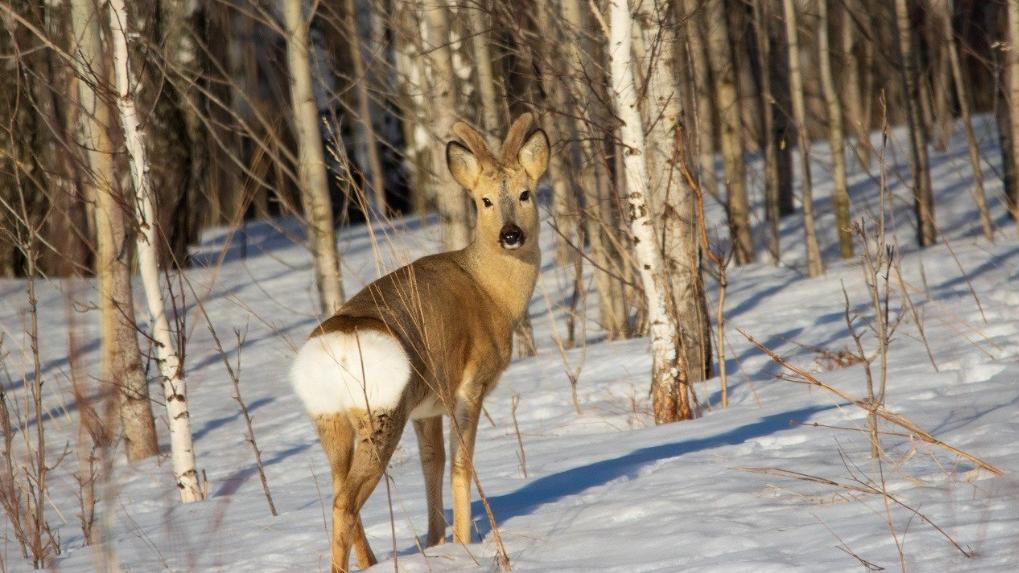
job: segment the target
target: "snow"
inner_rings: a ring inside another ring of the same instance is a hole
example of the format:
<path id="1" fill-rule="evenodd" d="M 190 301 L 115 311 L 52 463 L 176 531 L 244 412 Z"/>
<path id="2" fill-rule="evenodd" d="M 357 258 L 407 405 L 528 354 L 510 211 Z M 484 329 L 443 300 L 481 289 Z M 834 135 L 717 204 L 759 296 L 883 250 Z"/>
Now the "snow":
<path id="1" fill-rule="evenodd" d="M 905 280 L 925 328 L 936 371 L 910 314 L 903 318 L 890 347 L 887 406 L 940 439 L 1005 470 L 1000 478 L 882 423 L 886 459 L 880 466 L 870 459 L 864 411 L 821 390 L 775 378 L 781 369 L 737 333 L 740 328 L 787 359 L 853 396 L 865 395 L 863 366 L 822 370 L 819 352 L 852 348 L 843 317 L 842 284 L 866 323 L 871 316 L 858 262 L 838 262 L 824 145 L 814 149 L 817 210 L 828 269 L 818 280 L 805 277 L 798 216 L 782 221 L 783 265 L 762 262 L 731 270 L 726 307 L 730 407 L 720 408 L 718 378 L 697 386 L 698 397 L 711 408 L 695 421 L 654 427 L 647 396 L 650 364 L 646 339 L 605 342 L 599 333 L 593 297 L 589 297 L 588 345 L 560 353 L 554 339 L 565 334 L 564 308 L 572 273 L 552 262 L 553 231 L 544 229 L 545 261 L 531 309 L 540 355 L 514 361 L 485 405 L 475 462 L 515 571 L 725 571 L 729 572 L 860 571 L 862 560 L 887 569 L 900 569 L 899 542 L 908 570 L 1010 572 L 1019 566 L 1019 239 L 1002 206 L 991 123 L 980 123 L 990 200 L 998 230 L 995 244 L 984 241 L 968 190 L 971 178 L 961 133 L 946 152 L 932 155 L 938 224 L 947 241 L 920 252 L 914 245 L 905 159 L 902 131 L 894 132 L 889 178 L 894 208 L 889 239 L 898 241 Z M 113 483 L 100 491 L 107 529 L 103 546 L 124 571 L 328 571 L 329 470 L 304 409 L 288 383 L 288 371 L 298 347 L 316 323 L 312 265 L 293 221 L 253 223 L 243 230 L 209 232 L 195 252 L 199 267 L 188 272 L 186 360 L 197 461 L 208 477 L 210 500 L 185 506 L 178 503 L 168 456 L 128 466 L 117 452 Z M 61 572 L 98 569 L 102 551 L 85 546 L 77 522 L 76 457 L 58 454 L 75 443 L 77 411 L 69 389 L 67 292 L 76 299 L 75 330 L 83 371 L 96 377 L 100 359 L 94 282 L 38 282 L 47 439 L 51 464 L 48 520 L 60 534 L 62 552 L 52 565 Z M 474 494 L 475 543 L 420 549 L 426 526 L 424 491 L 413 432 L 407 432 L 389 467 L 390 488 L 379 486 L 361 513 L 381 571 L 496 571 L 491 531 Z M 351 228 L 341 235 L 346 293 L 352 293 L 382 272 L 438 248 L 438 226 L 409 219 L 384 229 Z M 30 371 L 24 281 L 0 281 L 0 327 L 8 402 L 27 417 L 25 381 Z M 269 514 L 223 359 L 240 362 L 241 390 L 250 411 L 279 517 Z M 869 174 L 852 165 L 850 184 L 857 218 L 877 213 L 877 161 Z M 7 570 L 28 571 L 6 519 L 0 527 L 0 555 Z M 721 232 L 722 208 L 712 202 L 708 215 L 715 233 Z M 577 370 L 578 414 L 574 407 L 567 370 Z M 526 458 L 526 478 L 513 417 L 514 397 L 520 401 L 515 415 Z M 227 356 L 217 351 L 204 316 L 215 326 Z M 166 443 L 165 414 L 158 410 L 162 443 Z M 860 489 L 885 489 L 897 502 Z M 709 278 L 711 308 L 718 294 Z M 973 556 L 962 555 L 945 534 Z M 896 292 L 892 315 L 903 303 Z"/>

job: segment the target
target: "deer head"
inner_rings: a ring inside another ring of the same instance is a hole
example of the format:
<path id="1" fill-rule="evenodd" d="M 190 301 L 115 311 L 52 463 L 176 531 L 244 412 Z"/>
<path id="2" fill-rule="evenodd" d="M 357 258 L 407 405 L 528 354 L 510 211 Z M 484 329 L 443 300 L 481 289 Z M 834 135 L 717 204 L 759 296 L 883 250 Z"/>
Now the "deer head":
<path id="1" fill-rule="evenodd" d="M 464 122 L 457 122 L 452 129 L 464 144 L 454 141 L 449 142 L 446 149 L 447 166 L 455 180 L 468 191 L 476 206 L 478 215 L 475 242 L 484 247 L 500 248 L 506 251 L 514 251 L 524 247 L 535 248 L 538 225 L 538 213 L 536 201 L 536 183 L 547 168 L 550 152 L 548 138 L 541 129 L 530 131 L 533 121 L 531 113 L 524 113 L 516 119 L 508 132 L 501 148 L 500 156 L 496 157 L 488 147 L 482 135 Z"/>

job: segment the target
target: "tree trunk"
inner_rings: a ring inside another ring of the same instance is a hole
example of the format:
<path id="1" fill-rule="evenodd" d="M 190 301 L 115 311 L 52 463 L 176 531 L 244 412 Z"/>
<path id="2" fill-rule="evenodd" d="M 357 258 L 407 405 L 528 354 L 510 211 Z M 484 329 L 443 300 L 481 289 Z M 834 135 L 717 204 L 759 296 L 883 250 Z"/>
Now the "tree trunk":
<path id="1" fill-rule="evenodd" d="M 828 118 L 828 133 L 832 159 L 833 201 L 840 253 L 845 260 L 854 257 L 853 238 L 851 224 L 850 199 L 848 191 L 845 153 L 842 109 L 831 68 L 831 53 L 829 43 L 829 22 L 827 0 L 817 0 L 818 13 L 817 36 L 819 55 L 819 70 Z"/>
<path id="2" fill-rule="evenodd" d="M 645 149 L 631 59 L 631 39 L 632 20 L 627 0 L 611 0 L 609 29 L 610 33 L 609 44 L 610 75 L 616 114 L 623 121 L 620 128 L 621 142 L 626 149 L 623 157 L 631 226 L 635 240 L 634 253 L 637 260 L 644 289 L 650 326 L 653 366 L 651 393 L 656 423 L 664 423 L 693 418 L 693 413 L 689 400 L 687 368 L 676 344 L 677 330 L 675 321 L 667 310 L 668 290 L 669 286 L 662 258 L 656 247 L 655 231 L 650 209 L 649 173 L 647 168 Z"/>
<path id="3" fill-rule="evenodd" d="M 703 23 L 702 4 L 699 0 L 685 0 L 685 17 L 687 36 L 687 50 L 692 71 L 694 110 L 694 130 L 700 187 L 714 197 L 718 197 L 718 186 L 714 156 L 715 151 L 714 128 L 715 123 L 713 88 L 702 30 Z"/>
<path id="4" fill-rule="evenodd" d="M 919 104 L 921 96 L 917 80 L 917 70 L 913 55 L 909 14 L 906 0 L 895 0 L 895 7 L 900 63 L 900 70 L 908 119 L 911 149 L 910 161 L 913 178 L 913 189 L 917 222 L 917 237 L 920 247 L 931 246 L 936 240 L 933 197 L 929 168 L 926 131 Z M 1019 11 L 1019 0 L 1009 0 L 1010 10 L 1014 3 Z M 1017 84 L 1017 92 L 1019 96 L 1019 84 Z"/>
<path id="5" fill-rule="evenodd" d="M 707 0 L 705 18 L 707 30 L 708 58 L 714 83 L 714 93 L 721 126 L 720 133 L 722 155 L 725 173 L 727 207 L 731 238 L 737 264 L 745 264 L 756 260 L 751 228 L 749 220 L 749 207 L 745 185 L 746 176 L 743 155 L 743 141 L 740 110 L 733 56 L 729 39 L 724 0 Z"/>
<path id="6" fill-rule="evenodd" d="M 963 129 L 967 142 L 974 186 L 972 193 L 978 209 L 982 230 L 986 239 L 993 242 L 994 238 L 994 225 L 987 205 L 978 143 L 973 129 L 971 111 L 972 103 L 960 61 L 953 23 L 954 13 L 954 0 L 932 0 L 932 7 L 935 13 L 935 17 L 940 19 L 942 35 L 958 102 Z"/>
<path id="7" fill-rule="evenodd" d="M 471 30 L 471 45 L 474 56 L 474 64 L 481 104 L 484 132 L 487 136 L 490 145 L 497 144 L 505 122 L 501 120 L 497 100 L 496 81 L 492 63 L 492 58 L 489 48 L 491 41 L 489 34 L 491 26 L 486 19 L 487 14 L 485 10 L 487 6 L 483 4 L 479 6 L 468 6 L 464 8 L 467 14 Z M 544 38 L 545 43 L 552 38 Z"/>
<path id="8" fill-rule="evenodd" d="M 403 154 L 409 182 L 410 202 L 415 213 L 420 217 L 426 216 L 432 192 L 431 178 L 430 139 L 425 124 L 427 101 L 426 95 L 427 87 L 425 67 L 420 47 L 421 36 L 416 3 L 404 2 L 398 6 L 392 18 L 392 26 L 394 38 L 393 60 L 398 79 L 399 99 L 401 103 L 403 133 L 405 144 Z"/>
<path id="9" fill-rule="evenodd" d="M 438 149 L 455 120 L 458 109 L 456 89 L 451 50 L 449 46 L 450 36 L 446 4 L 438 0 L 428 0 L 424 8 L 424 19 L 427 36 L 424 43 L 429 70 L 428 82 L 431 89 L 430 108 L 431 125 L 434 138 L 430 144 Z M 433 176 L 432 184 L 441 222 L 443 246 L 447 250 L 461 249 L 469 243 L 470 237 L 467 221 L 468 213 L 465 194 L 452 182 L 446 166 L 445 154 L 436 150 L 431 153 Z"/>
<path id="10" fill-rule="evenodd" d="M 365 200 L 372 200 L 378 215 L 383 217 L 388 214 L 385 180 L 372 117 L 371 95 L 369 89 L 371 74 L 367 74 L 364 62 L 365 55 L 362 49 L 357 22 L 358 13 L 355 0 L 345 0 L 344 21 L 347 35 L 353 74 L 353 86 L 356 90 L 357 110 L 358 116 L 356 126 L 358 145 L 362 151 L 361 156 L 365 158 L 370 176 L 371 198 L 366 196 Z"/>
<path id="11" fill-rule="evenodd" d="M 136 241 L 139 257 L 139 266 L 152 323 L 151 331 L 155 344 L 166 404 L 169 427 L 173 468 L 182 501 L 188 503 L 205 499 L 196 468 L 183 368 L 166 315 L 159 279 L 159 242 L 153 194 L 149 178 L 149 166 L 145 151 L 145 142 L 130 83 L 126 26 L 127 16 L 123 0 L 110 0 L 110 26 L 117 105 L 131 166 L 130 170 L 135 192 L 131 202 L 135 205 L 138 222 Z"/>
<path id="12" fill-rule="evenodd" d="M 1012 200 L 1016 187 L 1016 165 L 1014 161 L 1012 133 L 1011 126 L 1011 115 L 1007 98 L 1004 92 L 1007 88 L 1002 82 L 1000 69 L 996 67 L 995 112 L 995 120 L 997 128 L 998 140 L 1002 166 L 1002 182 L 1005 202 L 1008 210 L 1013 219 L 1017 222 L 1017 229 L 1019 229 L 1019 204 Z"/>
<path id="13" fill-rule="evenodd" d="M 761 152 L 759 145 L 762 135 L 762 114 L 759 85 L 755 78 L 752 62 L 754 58 L 756 49 L 753 36 L 753 27 L 752 0 L 743 0 L 736 2 L 726 0 L 726 17 L 730 32 L 730 42 L 737 79 L 737 91 L 740 101 L 742 124 L 742 142 L 744 151 L 753 152 Z"/>
<path id="14" fill-rule="evenodd" d="M 1007 0 L 1008 44 L 1010 48 L 1006 53 L 1006 65 L 1007 97 L 1005 102 L 1010 120 L 1011 163 L 1013 170 L 1019 169 L 1019 0 Z M 1012 185 L 1007 186 L 1007 200 L 1010 206 L 1009 211 L 1019 224 L 1019 186 L 1014 179 L 1014 171 Z"/>
<path id="15" fill-rule="evenodd" d="M 779 159 L 779 149 L 781 142 L 775 128 L 775 116 L 774 97 L 772 93 L 771 46 L 768 22 L 770 22 L 770 0 L 753 0 L 753 11 L 757 52 L 757 65 L 760 78 L 762 126 L 761 145 L 763 151 L 765 182 L 765 210 L 768 233 L 767 247 L 776 265 L 780 260 L 780 237 L 779 233 L 781 178 Z"/>
<path id="16" fill-rule="evenodd" d="M 313 94 L 309 59 L 308 24 L 302 14 L 302 0 L 282 0 L 282 9 L 287 35 L 287 55 L 290 74 L 290 91 L 294 128 L 299 150 L 298 171 L 302 199 L 311 241 L 321 312 L 329 316 L 341 306 L 344 299 L 333 218 L 332 204 L 328 186 L 326 166 L 323 154 L 319 112 Z"/>
<path id="17" fill-rule="evenodd" d="M 796 125 L 797 139 L 802 171 L 801 177 L 802 185 L 801 199 L 802 203 L 806 251 L 809 277 L 817 277 L 825 272 L 816 235 L 812 196 L 812 183 L 809 153 L 810 141 L 807 131 L 806 116 L 802 78 L 801 74 L 796 11 L 793 0 L 783 0 L 783 6 L 788 47 L 789 67 L 789 85 L 794 121 Z"/>
<path id="18" fill-rule="evenodd" d="M 954 116 L 952 108 L 952 85 L 950 64 L 945 45 L 945 40 L 942 36 L 943 28 L 940 22 L 940 7 L 936 5 L 938 0 L 934 0 L 927 5 L 928 9 L 924 15 L 922 36 L 925 40 L 924 45 L 925 55 L 924 66 L 931 71 L 922 74 L 922 89 L 930 93 L 932 104 L 932 136 L 934 148 L 940 152 L 945 152 L 948 148 L 953 129 Z"/>
<path id="19" fill-rule="evenodd" d="M 842 66 L 845 98 L 844 98 L 846 118 L 857 139 L 856 154 L 861 167 L 865 169 L 869 168 L 871 154 L 873 150 L 869 138 L 870 126 L 865 122 L 863 98 L 869 98 L 870 94 L 862 90 L 860 74 L 860 64 L 856 52 L 856 38 L 854 13 L 861 13 L 862 9 L 857 4 L 858 0 L 845 0 L 844 8 L 840 24 L 840 36 L 843 59 Z"/>
<path id="20" fill-rule="evenodd" d="M 196 30 L 193 25 L 198 19 L 198 3 L 164 1 L 160 2 L 136 2 L 130 5 L 127 26 L 146 41 L 131 43 L 129 57 L 137 61 L 147 61 L 157 63 L 138 68 L 138 88 L 136 96 L 140 115 L 145 118 L 147 155 L 161 159 L 150 166 L 151 186 L 155 193 L 157 220 L 163 239 L 159 245 L 161 264 L 186 266 L 188 258 L 188 246 L 197 240 L 203 217 L 209 210 L 204 208 L 209 147 L 198 111 L 196 94 L 201 91 L 202 67 L 194 40 Z"/>
<path id="21" fill-rule="evenodd" d="M 594 277 L 598 299 L 601 325 L 610 341 L 631 335 L 622 280 L 622 264 L 614 254 L 610 233 L 614 230 L 612 212 L 613 206 L 610 196 L 610 175 L 605 161 L 604 142 L 592 127 L 598 119 L 579 114 L 573 124 L 573 131 L 579 143 L 577 156 L 573 160 L 578 169 L 578 184 L 584 199 L 584 231 L 590 246 L 591 258 L 596 268 Z M 588 70 L 584 64 L 593 60 L 585 40 L 588 34 L 578 0 L 564 0 L 561 5 L 562 15 L 567 27 L 563 44 L 568 68 L 569 88 L 573 99 L 580 109 L 589 109 L 599 99 L 589 78 L 599 73 L 595 66 Z"/>
<path id="22" fill-rule="evenodd" d="M 81 108 L 81 133 L 91 175 L 88 184 L 94 187 L 97 250 L 96 269 L 98 280 L 104 381 L 119 392 L 120 416 L 125 438 L 125 448 L 129 461 L 139 460 L 158 454 L 158 445 L 147 384 L 140 362 L 140 353 L 135 328 L 129 251 L 126 247 L 126 226 L 121 206 L 124 202 L 118 190 L 111 146 L 108 131 L 112 118 L 108 103 L 98 96 L 93 86 L 109 86 L 104 56 L 100 43 L 99 15 L 92 0 L 73 0 L 71 6 L 77 71 L 81 79 L 77 81 Z"/>
<path id="23" fill-rule="evenodd" d="M 647 82 L 641 91 L 648 96 L 644 130 L 646 134 L 646 161 L 649 172 L 649 187 L 652 212 L 658 214 L 662 223 L 657 244 L 661 250 L 666 278 L 670 286 L 669 309 L 677 325 L 678 342 L 688 367 L 687 380 L 692 384 L 710 378 L 712 357 L 706 299 L 702 283 L 698 252 L 699 239 L 693 194 L 678 166 L 677 130 L 682 119 L 682 112 L 675 49 L 678 43 L 667 0 L 642 3 L 637 19 L 646 44 L 652 48 L 646 60 L 637 62 L 641 69 L 649 70 Z"/>

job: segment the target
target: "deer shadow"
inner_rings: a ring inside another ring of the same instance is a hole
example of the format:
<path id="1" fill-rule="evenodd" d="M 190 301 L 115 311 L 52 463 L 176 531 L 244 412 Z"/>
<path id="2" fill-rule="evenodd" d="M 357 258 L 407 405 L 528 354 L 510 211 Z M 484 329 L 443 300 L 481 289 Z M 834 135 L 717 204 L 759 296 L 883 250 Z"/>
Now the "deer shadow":
<path id="1" fill-rule="evenodd" d="M 790 427 L 790 421 L 803 421 L 820 412 L 837 407 L 826 405 L 822 406 L 812 406 L 762 417 L 758 421 L 712 436 L 691 439 L 638 449 L 622 456 L 581 465 L 536 479 L 514 491 L 489 497 L 488 501 L 497 522 L 504 523 L 512 518 L 531 514 L 542 506 L 585 491 L 623 477 L 636 478 L 643 467 L 654 463 L 721 446 L 739 444 L 751 439 L 766 436 Z M 490 531 L 490 526 L 486 519 L 475 519 L 476 529 L 483 539 Z M 472 516 L 483 516 L 485 511 L 479 499 L 472 503 Z M 446 521 L 452 524 L 452 515 L 447 511 Z"/>

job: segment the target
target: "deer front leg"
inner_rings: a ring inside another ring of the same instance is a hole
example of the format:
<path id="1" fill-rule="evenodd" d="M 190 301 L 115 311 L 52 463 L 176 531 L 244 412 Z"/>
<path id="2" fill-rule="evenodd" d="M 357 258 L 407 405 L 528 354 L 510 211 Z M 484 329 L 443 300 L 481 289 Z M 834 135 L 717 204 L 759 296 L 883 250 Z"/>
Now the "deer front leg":
<path id="1" fill-rule="evenodd" d="M 425 482 L 428 514 L 428 523 L 427 546 L 433 546 L 444 542 L 446 523 L 444 517 L 442 503 L 442 494 L 445 459 L 445 451 L 442 430 L 442 416 L 437 416 L 414 421 L 414 428 L 418 439 L 421 464 Z"/>
<path id="2" fill-rule="evenodd" d="M 453 540 L 459 543 L 469 543 L 471 539 L 471 484 L 473 477 L 473 456 L 475 441 L 482 402 L 481 396 L 475 397 L 459 397 L 451 420 L 450 439 L 450 450 L 452 459 L 451 476 L 453 515 Z"/>

